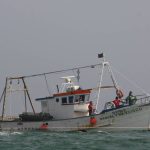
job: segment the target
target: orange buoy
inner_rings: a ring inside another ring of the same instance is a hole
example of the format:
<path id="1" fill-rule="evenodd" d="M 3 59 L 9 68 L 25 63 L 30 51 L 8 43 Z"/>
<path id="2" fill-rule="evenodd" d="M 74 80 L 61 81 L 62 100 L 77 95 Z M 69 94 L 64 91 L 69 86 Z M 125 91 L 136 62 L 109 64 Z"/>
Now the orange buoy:
<path id="1" fill-rule="evenodd" d="M 41 130 L 47 130 L 48 128 L 48 123 L 43 123 L 40 127 Z"/>
<path id="2" fill-rule="evenodd" d="M 91 125 L 95 125 L 97 121 L 95 117 L 91 117 L 90 119 L 90 123 Z"/>

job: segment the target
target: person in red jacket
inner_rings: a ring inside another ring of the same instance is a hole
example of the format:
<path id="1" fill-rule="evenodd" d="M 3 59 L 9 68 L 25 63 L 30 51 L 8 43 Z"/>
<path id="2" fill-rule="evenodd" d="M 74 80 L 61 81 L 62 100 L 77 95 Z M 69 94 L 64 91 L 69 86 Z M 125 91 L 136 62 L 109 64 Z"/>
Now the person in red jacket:
<path id="1" fill-rule="evenodd" d="M 93 105 L 92 101 L 90 101 L 88 106 L 89 114 L 90 115 L 92 115 L 93 111 Z"/>
<path id="2" fill-rule="evenodd" d="M 121 103 L 121 101 L 117 96 L 115 100 L 113 100 L 113 102 L 116 108 L 119 108 Z"/>

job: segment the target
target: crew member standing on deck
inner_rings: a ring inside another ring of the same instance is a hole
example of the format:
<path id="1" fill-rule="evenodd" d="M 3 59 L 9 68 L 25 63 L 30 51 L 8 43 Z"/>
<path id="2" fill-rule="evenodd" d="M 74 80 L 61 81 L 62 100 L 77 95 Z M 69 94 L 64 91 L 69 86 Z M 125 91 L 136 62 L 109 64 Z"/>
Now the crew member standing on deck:
<path id="1" fill-rule="evenodd" d="M 113 100 L 113 102 L 116 108 L 119 108 L 120 106 L 121 101 L 117 96 L 115 100 Z"/>
<path id="2" fill-rule="evenodd" d="M 137 100 L 136 96 L 133 96 L 132 91 L 130 91 L 128 97 L 126 99 L 126 103 L 129 105 L 134 105 L 135 104 Z"/>
<path id="3" fill-rule="evenodd" d="M 89 114 L 90 115 L 92 115 L 93 111 L 93 105 L 92 101 L 90 101 L 88 106 Z"/>

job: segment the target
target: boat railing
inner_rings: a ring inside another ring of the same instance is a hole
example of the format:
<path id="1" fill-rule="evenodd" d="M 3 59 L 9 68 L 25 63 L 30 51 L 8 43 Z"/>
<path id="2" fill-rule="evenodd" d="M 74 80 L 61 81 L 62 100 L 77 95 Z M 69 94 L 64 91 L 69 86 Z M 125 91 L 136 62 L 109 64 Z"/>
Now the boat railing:
<path id="1" fill-rule="evenodd" d="M 112 110 L 118 109 L 121 108 L 130 106 L 131 105 L 126 102 L 126 99 L 122 99 L 122 103 L 117 109 L 115 106 L 113 102 L 111 101 L 107 102 L 104 107 L 104 111 L 103 109 L 102 113 L 105 112 Z M 150 104 L 150 96 L 141 97 L 135 96 L 137 97 L 133 104 L 132 105 L 141 105 Z"/>
<path id="2" fill-rule="evenodd" d="M 149 104 L 150 102 L 150 96 L 145 96 L 147 97 L 138 98 L 136 104 L 142 105 L 147 104 Z"/>

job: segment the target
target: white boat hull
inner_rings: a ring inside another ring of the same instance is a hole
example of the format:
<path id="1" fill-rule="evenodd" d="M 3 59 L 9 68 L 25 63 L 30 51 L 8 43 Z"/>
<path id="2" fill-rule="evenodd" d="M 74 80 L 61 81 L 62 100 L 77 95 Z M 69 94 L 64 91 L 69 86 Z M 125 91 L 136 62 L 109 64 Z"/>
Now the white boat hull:
<path id="1" fill-rule="evenodd" d="M 85 130 L 89 129 L 98 128 L 101 130 L 149 130 L 150 128 L 150 102 L 149 104 L 141 105 L 136 105 L 125 107 L 118 109 L 106 112 L 104 112 L 100 114 L 94 115 L 96 122 L 95 124 L 91 124 L 90 121 L 90 116 L 83 117 L 70 119 L 54 120 L 42 122 L 43 121 L 29 122 L 7 121 L 1 121 L 0 124 L 0 129 L 3 130 L 19 131 L 32 130 L 38 130 L 57 131 L 68 131 Z M 47 127 L 43 129 L 41 129 L 41 125 L 44 123 L 48 123 Z"/>

